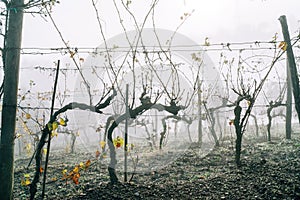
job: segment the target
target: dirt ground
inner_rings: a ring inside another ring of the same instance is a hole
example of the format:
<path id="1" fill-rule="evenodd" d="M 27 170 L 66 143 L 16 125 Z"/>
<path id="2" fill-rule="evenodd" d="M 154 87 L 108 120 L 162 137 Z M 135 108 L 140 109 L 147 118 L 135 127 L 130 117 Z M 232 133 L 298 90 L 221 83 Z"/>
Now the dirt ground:
<path id="1" fill-rule="evenodd" d="M 262 142 L 244 141 L 242 156 L 242 167 L 237 168 L 234 163 L 234 152 L 232 143 L 228 143 L 224 144 L 220 147 L 216 148 L 203 158 L 199 156 L 197 147 L 191 147 L 176 160 L 165 168 L 147 173 L 139 174 L 135 174 L 131 182 L 114 185 L 109 184 L 109 177 L 106 169 L 98 163 L 92 163 L 91 166 L 80 174 L 79 184 L 74 184 L 71 180 L 67 181 L 61 179 L 61 174 L 63 169 L 72 169 L 73 165 L 71 160 L 80 157 L 86 158 L 87 154 L 65 155 L 57 155 L 53 157 L 49 165 L 48 174 L 49 179 L 46 185 L 46 199 L 148 199 L 253 199 L 300 199 L 300 140 L 298 136 L 298 139 L 287 140 L 283 139 L 278 139 L 272 142 Z M 25 167 L 28 163 L 28 159 L 16 161 L 14 195 L 14 199 L 29 199 L 28 186 L 22 186 L 21 181 L 24 177 L 25 173 L 33 174 L 33 168 L 26 169 Z M 41 189 L 39 185 L 39 191 L 36 195 L 36 199 L 40 199 Z M 62 162 L 67 156 L 70 163 Z M 123 180 L 121 175 L 119 180 Z"/>

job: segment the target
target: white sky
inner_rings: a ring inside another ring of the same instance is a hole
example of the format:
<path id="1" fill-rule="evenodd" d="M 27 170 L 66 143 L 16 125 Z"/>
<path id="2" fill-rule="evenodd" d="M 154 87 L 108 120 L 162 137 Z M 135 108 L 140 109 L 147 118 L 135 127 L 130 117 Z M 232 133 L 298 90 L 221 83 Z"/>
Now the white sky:
<path id="1" fill-rule="evenodd" d="M 289 30 L 293 36 L 300 26 L 300 1 L 298 0 L 188 0 L 160 0 L 155 10 L 155 22 L 157 28 L 162 28 L 171 30 L 175 30 L 182 21 L 180 18 L 185 13 L 194 11 L 187 21 L 182 25 L 178 31 L 198 43 L 203 44 L 206 37 L 208 37 L 211 43 L 230 42 L 263 41 L 270 41 L 277 31 L 281 40 L 281 28 L 278 18 L 282 15 L 286 15 L 288 20 Z M 100 45 L 102 41 L 94 9 L 90 0 L 61 0 L 61 3 L 54 6 L 52 14 L 65 40 L 68 41 L 71 47 L 85 47 L 94 48 Z M 38 15 L 25 14 L 23 29 L 23 47 L 42 47 L 46 48 L 59 47 L 64 47 L 62 42 L 50 19 L 44 19 Z M 99 0 L 97 3 L 106 38 L 108 39 L 123 32 L 118 19 L 112 0 Z M 59 59 L 59 55 L 51 56 L 22 56 L 21 68 L 28 68 L 40 65 L 48 65 L 48 67 L 53 67 L 53 62 Z M 141 24 L 148 10 L 151 1 L 147 0 L 133 0 L 130 8 L 137 18 Z M 125 14 L 123 14 L 123 19 L 128 31 L 134 29 L 134 22 Z M 21 85 L 29 82 L 27 77 L 23 78 L 21 73 Z M 152 27 L 151 17 L 145 27 Z"/>
<path id="2" fill-rule="evenodd" d="M 276 31 L 281 34 L 280 25 L 278 19 L 280 15 L 286 15 L 291 32 L 296 31 L 299 26 L 300 15 L 299 11 L 300 7 L 300 0 L 191 0 L 161 0 L 156 8 L 156 27 L 174 30 L 181 22 L 180 17 L 183 13 L 195 10 L 192 15 L 178 31 L 182 33 L 199 43 L 203 43 L 205 37 L 209 37 L 211 42 L 219 42 L 265 40 L 270 40 Z M 57 24 L 66 40 L 70 41 L 70 45 L 89 47 L 96 47 L 102 42 L 91 1 L 85 0 L 62 0 L 60 4 L 56 5 L 53 9 L 53 15 Z M 23 47 L 58 47 L 63 45 L 52 24 L 46 21 L 37 15 L 26 14 L 24 21 Z M 103 24 L 105 27 L 105 33 L 107 38 L 122 32 L 112 1 L 98 1 L 99 10 Z M 133 0 L 131 8 L 141 23 L 149 6 L 149 0 Z M 129 30 L 134 28 L 133 22 L 124 14 L 124 21 L 127 25 Z M 151 23 L 146 27 L 152 27 Z"/>

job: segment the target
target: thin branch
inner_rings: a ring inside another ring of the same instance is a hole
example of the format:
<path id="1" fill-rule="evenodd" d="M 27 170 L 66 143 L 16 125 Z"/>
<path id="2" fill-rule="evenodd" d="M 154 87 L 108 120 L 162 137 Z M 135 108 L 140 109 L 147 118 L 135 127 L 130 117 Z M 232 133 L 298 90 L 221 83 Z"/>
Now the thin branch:
<path id="1" fill-rule="evenodd" d="M 82 79 L 87 90 L 87 92 L 89 96 L 89 102 L 91 106 L 92 104 L 92 98 L 90 85 L 84 76 L 81 69 L 79 65 L 75 59 L 73 54 L 75 53 L 71 50 L 71 49 L 68 44 L 65 40 L 63 36 L 55 22 L 50 12 L 46 7 L 47 14 L 49 15 L 51 21 L 59 35 L 62 41 L 70 54 L 70 56 L 76 67 L 79 72 L 80 75 Z"/>

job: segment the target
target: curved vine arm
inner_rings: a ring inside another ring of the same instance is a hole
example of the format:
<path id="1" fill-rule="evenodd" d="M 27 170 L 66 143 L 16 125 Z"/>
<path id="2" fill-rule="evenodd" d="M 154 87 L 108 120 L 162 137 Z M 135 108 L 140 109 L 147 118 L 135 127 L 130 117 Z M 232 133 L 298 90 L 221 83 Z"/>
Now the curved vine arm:
<path id="1" fill-rule="evenodd" d="M 108 145 L 110 152 L 110 163 L 108 167 L 109 177 L 110 175 L 110 183 L 115 184 L 119 183 L 118 177 L 117 177 L 115 169 L 117 163 L 115 145 L 114 147 L 112 135 L 115 128 L 123 121 L 128 118 L 135 119 L 137 118 L 137 116 L 141 115 L 146 111 L 151 109 L 155 109 L 159 111 L 166 111 L 174 115 L 177 115 L 179 111 L 185 108 L 184 106 L 178 106 L 173 102 L 172 101 L 170 105 L 164 105 L 157 103 L 153 103 L 151 102 L 149 97 L 148 97 L 144 95 L 140 98 L 141 103 L 142 104 L 134 109 L 130 109 L 129 111 L 129 115 L 125 113 L 116 118 L 111 125 L 108 130 L 107 137 L 108 141 Z"/>
<path id="2" fill-rule="evenodd" d="M 42 150 L 44 146 L 47 141 L 47 136 L 53 131 L 48 128 L 50 127 L 46 125 L 44 129 L 42 131 L 42 135 L 36 149 L 34 157 L 35 157 L 36 164 L 35 169 L 35 174 L 33 180 L 30 185 L 30 199 L 34 199 L 34 197 L 37 191 L 37 183 L 39 182 L 40 176 L 40 172 L 42 156 Z M 107 98 L 105 102 L 96 106 L 93 106 L 82 103 L 72 102 L 66 105 L 55 112 L 47 124 L 51 124 L 56 121 L 57 117 L 62 113 L 64 113 L 68 111 L 69 110 L 73 110 L 77 109 L 81 110 L 85 110 L 98 113 L 100 113 L 98 114 L 104 113 L 100 110 L 110 105 L 111 101 L 116 95 L 115 89 L 113 93 L 113 94 Z"/>

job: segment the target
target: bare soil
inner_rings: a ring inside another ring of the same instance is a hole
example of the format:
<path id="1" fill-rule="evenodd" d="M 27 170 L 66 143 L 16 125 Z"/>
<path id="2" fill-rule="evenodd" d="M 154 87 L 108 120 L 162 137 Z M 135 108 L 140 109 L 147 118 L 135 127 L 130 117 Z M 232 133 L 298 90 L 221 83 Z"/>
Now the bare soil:
<path id="1" fill-rule="evenodd" d="M 100 162 L 92 162 L 91 166 L 80 174 L 79 184 L 77 185 L 70 181 L 61 180 L 61 173 L 63 169 L 72 169 L 74 166 L 74 160 L 80 158 L 86 159 L 89 155 L 85 153 L 55 155 L 50 160 L 48 172 L 48 181 L 46 185 L 46 195 L 45 199 L 67 199 L 71 200 L 84 199 L 231 199 L 300 199 L 300 139 L 284 140 L 286 139 L 278 139 L 273 142 L 263 142 L 259 143 L 250 141 L 244 141 L 242 156 L 242 167 L 236 168 L 234 161 L 234 151 L 233 147 L 230 143 L 226 145 L 216 148 L 203 158 L 199 156 L 197 147 L 191 147 L 176 160 L 165 168 L 147 173 L 139 174 L 135 174 L 131 182 L 114 185 L 110 185 L 107 171 Z M 25 173 L 33 174 L 33 167 L 26 169 L 28 163 L 28 159 L 25 159 L 16 161 L 14 195 L 15 199 L 28 199 L 29 195 L 28 186 L 22 186 L 21 181 Z M 36 200 L 41 198 L 41 185 L 36 196 Z M 121 174 L 119 179 L 122 180 Z"/>

